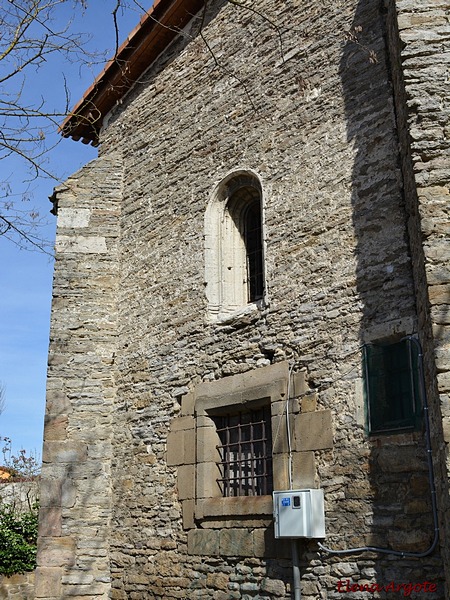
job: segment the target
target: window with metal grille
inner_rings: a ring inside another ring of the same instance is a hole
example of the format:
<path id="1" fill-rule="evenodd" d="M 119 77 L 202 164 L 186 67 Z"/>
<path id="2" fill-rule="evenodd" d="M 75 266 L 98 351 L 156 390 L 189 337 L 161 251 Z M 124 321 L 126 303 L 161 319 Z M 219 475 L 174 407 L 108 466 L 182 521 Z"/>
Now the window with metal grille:
<path id="1" fill-rule="evenodd" d="M 243 411 L 214 418 L 220 442 L 218 449 L 221 459 L 219 467 L 221 475 L 218 482 L 224 497 L 237 496 L 258 496 L 271 494 L 273 490 L 271 418 L 269 406 L 257 410 Z"/>
<path id="2" fill-rule="evenodd" d="M 420 424 L 420 417 L 421 403 L 418 372 L 419 366 L 419 350 L 417 344 L 411 339 L 405 339 L 399 342 L 391 344 L 373 344 L 364 346 L 364 371 L 367 412 L 369 433 L 390 432 L 399 430 L 416 429 Z"/>

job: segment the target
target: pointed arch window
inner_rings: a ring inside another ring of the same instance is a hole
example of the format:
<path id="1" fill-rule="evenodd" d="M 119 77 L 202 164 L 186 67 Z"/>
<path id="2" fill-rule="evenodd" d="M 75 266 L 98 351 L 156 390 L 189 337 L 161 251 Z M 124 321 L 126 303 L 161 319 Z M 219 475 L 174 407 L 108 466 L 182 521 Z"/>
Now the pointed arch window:
<path id="1" fill-rule="evenodd" d="M 226 316 L 251 304 L 259 303 L 264 299 L 265 289 L 262 190 L 258 179 L 254 174 L 240 173 L 229 177 L 220 185 L 208 207 L 205 220 L 205 265 L 206 289 L 210 314 L 214 317 Z"/>

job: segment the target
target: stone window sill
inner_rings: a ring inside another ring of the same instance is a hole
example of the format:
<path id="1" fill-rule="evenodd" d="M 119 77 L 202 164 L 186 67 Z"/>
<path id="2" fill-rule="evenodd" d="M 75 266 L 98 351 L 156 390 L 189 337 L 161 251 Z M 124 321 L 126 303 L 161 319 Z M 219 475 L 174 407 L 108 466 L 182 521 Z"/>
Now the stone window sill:
<path id="1" fill-rule="evenodd" d="M 265 516 L 273 514 L 273 502 L 271 494 L 264 496 L 230 497 L 222 498 L 211 498 L 202 500 L 197 502 L 195 508 L 195 518 L 199 519 L 215 517 L 240 517 Z"/>
<path id="2" fill-rule="evenodd" d="M 251 322 L 259 317 L 260 311 L 266 308 L 266 302 L 262 299 L 255 302 L 250 303 L 233 311 L 220 313 L 214 318 L 214 323 L 218 326 L 228 326 L 242 323 Z"/>

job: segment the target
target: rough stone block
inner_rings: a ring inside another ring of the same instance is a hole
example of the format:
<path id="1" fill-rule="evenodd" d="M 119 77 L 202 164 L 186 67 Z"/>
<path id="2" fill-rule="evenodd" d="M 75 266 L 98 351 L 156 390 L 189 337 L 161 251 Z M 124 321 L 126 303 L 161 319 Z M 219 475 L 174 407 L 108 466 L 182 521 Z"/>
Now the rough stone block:
<path id="1" fill-rule="evenodd" d="M 308 413 L 302 413 L 295 416 L 295 450 L 302 451 L 328 449 L 333 447 L 332 419 L 330 410 L 324 410 Z"/>
<path id="2" fill-rule="evenodd" d="M 208 529 L 196 529 L 188 531 L 188 553 L 192 555 L 213 556 L 217 556 L 219 553 L 219 531 Z"/>

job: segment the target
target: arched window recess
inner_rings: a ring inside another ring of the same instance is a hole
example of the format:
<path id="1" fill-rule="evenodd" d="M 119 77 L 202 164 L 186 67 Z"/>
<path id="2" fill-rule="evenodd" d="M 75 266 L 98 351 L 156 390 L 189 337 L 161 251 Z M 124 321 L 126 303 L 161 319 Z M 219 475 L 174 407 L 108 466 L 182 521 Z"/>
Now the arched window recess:
<path id="1" fill-rule="evenodd" d="M 251 172 L 238 172 L 227 177 L 217 188 L 207 208 L 205 219 L 205 274 L 209 313 L 214 320 L 224 318 L 251 305 L 261 305 L 265 295 L 265 280 L 262 189 L 258 178 Z"/>

